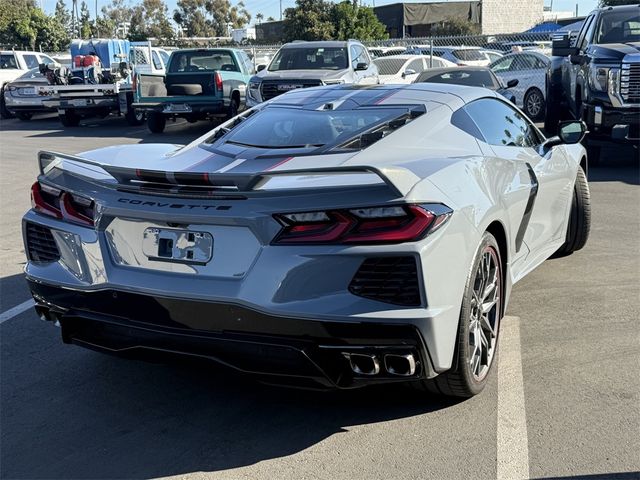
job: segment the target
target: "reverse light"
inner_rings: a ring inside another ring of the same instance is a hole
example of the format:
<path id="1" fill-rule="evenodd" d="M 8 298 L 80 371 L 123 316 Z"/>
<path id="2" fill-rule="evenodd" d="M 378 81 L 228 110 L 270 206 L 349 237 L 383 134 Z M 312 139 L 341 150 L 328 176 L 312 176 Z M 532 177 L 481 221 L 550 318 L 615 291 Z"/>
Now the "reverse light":
<path id="1" fill-rule="evenodd" d="M 32 208 L 37 212 L 57 218 L 84 225 L 94 227 L 94 204 L 92 200 L 82 196 L 76 195 L 48 185 L 35 182 L 31 188 L 31 198 Z"/>
<path id="2" fill-rule="evenodd" d="M 385 207 L 374 207 L 280 214 L 274 216 L 280 222 L 283 228 L 274 241 L 273 244 L 369 244 L 400 243 L 419 240 L 443 225 L 452 213 L 451 209 L 441 204 L 430 205 L 409 205 Z"/>

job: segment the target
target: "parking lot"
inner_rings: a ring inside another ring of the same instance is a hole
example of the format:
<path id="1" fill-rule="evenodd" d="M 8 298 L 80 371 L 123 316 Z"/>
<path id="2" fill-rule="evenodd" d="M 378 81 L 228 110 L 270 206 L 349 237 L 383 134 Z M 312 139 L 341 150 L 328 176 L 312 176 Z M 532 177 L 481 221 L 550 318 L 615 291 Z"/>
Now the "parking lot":
<path id="1" fill-rule="evenodd" d="M 135 363 L 63 344 L 55 327 L 39 320 L 27 302 L 30 296 L 21 271 L 25 261 L 19 219 L 29 207 L 29 188 L 37 174 L 36 153 L 42 149 L 71 153 L 122 143 L 187 143 L 208 130 L 210 123 L 169 123 L 164 135 L 151 135 L 145 127 L 128 127 L 122 119 L 89 120 L 76 129 L 63 130 L 55 116 L 43 116 L 28 122 L 2 121 L 0 132 L 1 194 L 0 238 L 1 408 L 0 477 L 9 479 L 152 478 L 165 477 L 243 479 L 524 479 L 640 479 L 640 331 L 638 327 L 640 296 L 640 179 L 637 152 L 611 148 L 603 152 L 602 167 L 589 170 L 593 215 L 590 241 L 584 249 L 568 257 L 549 260 L 515 286 L 503 325 L 497 369 L 484 392 L 466 402 L 422 394 L 396 386 L 339 392 L 314 392 L 270 387 L 208 365 Z"/>

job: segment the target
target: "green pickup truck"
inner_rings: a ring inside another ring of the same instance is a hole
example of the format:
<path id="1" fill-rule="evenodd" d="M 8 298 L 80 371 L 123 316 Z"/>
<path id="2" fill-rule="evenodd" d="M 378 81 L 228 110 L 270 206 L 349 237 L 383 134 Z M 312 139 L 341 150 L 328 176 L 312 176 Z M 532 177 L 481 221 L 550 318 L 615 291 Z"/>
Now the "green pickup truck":
<path id="1" fill-rule="evenodd" d="M 148 128 L 153 133 L 163 133 L 168 118 L 174 119 L 180 117 L 192 122 L 214 117 L 234 117 L 245 104 L 246 84 L 254 72 L 253 64 L 245 52 L 238 49 L 207 48 L 209 49 L 185 49 L 172 52 L 168 62 L 168 67 L 164 76 L 140 73 L 134 77 L 135 102 L 131 106 L 137 110 L 146 112 Z"/>

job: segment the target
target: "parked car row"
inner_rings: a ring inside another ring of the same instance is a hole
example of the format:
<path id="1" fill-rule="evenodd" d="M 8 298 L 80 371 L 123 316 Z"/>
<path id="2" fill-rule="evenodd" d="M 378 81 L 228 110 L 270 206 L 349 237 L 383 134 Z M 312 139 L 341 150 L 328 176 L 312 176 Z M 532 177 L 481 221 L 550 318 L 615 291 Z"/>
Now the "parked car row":
<path id="1" fill-rule="evenodd" d="M 282 46 L 268 64 L 256 64 L 261 58 L 252 59 L 241 49 L 225 48 L 183 49 L 170 53 L 145 42 L 131 43 L 129 47 L 129 63 L 133 72 L 122 82 L 123 100 L 117 101 L 118 92 L 111 92 L 110 107 L 118 113 L 124 111 L 131 124 L 141 124 L 145 119 L 151 132 L 162 133 L 168 120 L 184 118 L 191 122 L 207 119 L 231 117 L 241 111 L 293 89 L 335 84 L 411 83 L 431 78 L 433 82 L 483 86 L 497 91 L 517 105 L 532 119 L 541 120 L 545 111 L 545 75 L 550 59 L 534 50 L 508 54 L 477 47 L 434 47 L 418 45 L 400 51 L 397 47 L 368 49 L 360 41 L 293 42 Z M 72 99 L 60 98 L 66 89 L 76 90 L 69 85 L 55 85 L 57 80 L 45 77 L 37 68 L 32 68 L 4 90 L 3 107 L 23 120 L 29 120 L 34 113 L 57 109 L 65 126 L 76 126 L 80 120 L 97 110 L 100 115 L 109 114 L 108 110 L 92 108 L 105 102 L 105 98 L 96 99 L 93 92 L 81 93 L 74 91 Z M 72 62 L 76 62 L 77 54 L 84 46 L 96 51 L 101 40 L 72 45 Z M 32 63 L 41 60 L 55 63 L 51 58 L 36 58 Z M 461 71 L 448 71 L 453 67 Z M 434 75 L 424 75 L 428 70 Z"/>

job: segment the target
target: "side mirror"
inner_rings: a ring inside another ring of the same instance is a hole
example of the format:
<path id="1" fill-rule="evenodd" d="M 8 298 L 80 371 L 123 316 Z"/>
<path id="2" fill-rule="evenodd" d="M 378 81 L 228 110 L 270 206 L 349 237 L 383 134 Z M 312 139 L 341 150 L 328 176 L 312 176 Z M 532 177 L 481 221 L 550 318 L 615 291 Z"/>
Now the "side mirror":
<path id="1" fill-rule="evenodd" d="M 511 88 L 516 87 L 519 83 L 519 79 L 512 79 L 508 81 L 506 85 L 506 88 Z"/>
<path id="2" fill-rule="evenodd" d="M 543 145 L 544 150 L 547 151 L 553 147 L 562 144 L 577 144 L 582 140 L 587 132 L 586 124 L 582 121 L 575 121 L 572 120 L 568 121 L 560 122 L 558 130 L 558 136 L 550 137 Z"/>
<path id="3" fill-rule="evenodd" d="M 565 56 L 574 55 L 578 53 L 578 49 L 571 45 L 571 32 L 561 32 L 561 33 L 554 35 L 552 39 L 552 56 Z"/>
<path id="4" fill-rule="evenodd" d="M 356 71 L 362 71 L 367 70 L 369 66 L 368 64 L 364 62 L 360 62 L 359 64 L 358 62 L 355 68 Z"/>
<path id="5" fill-rule="evenodd" d="M 402 78 L 406 78 L 404 77 L 411 75 L 415 75 L 417 72 L 415 70 L 411 69 L 406 69 L 402 74 Z"/>
<path id="6" fill-rule="evenodd" d="M 266 65 L 265 64 L 261 64 L 256 67 L 256 71 L 259 72 L 265 69 L 266 67 Z"/>

